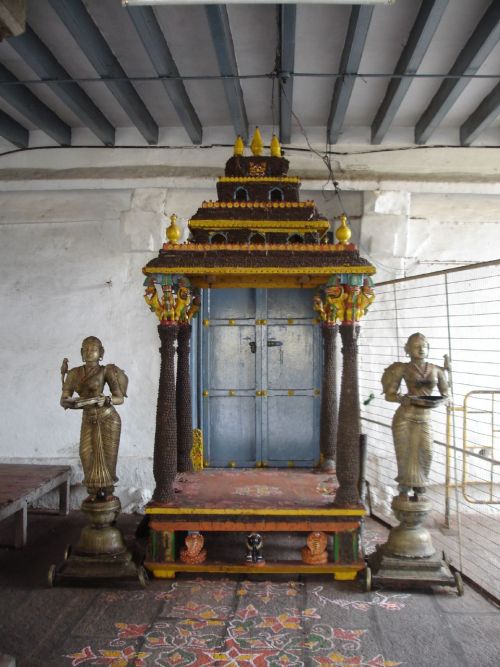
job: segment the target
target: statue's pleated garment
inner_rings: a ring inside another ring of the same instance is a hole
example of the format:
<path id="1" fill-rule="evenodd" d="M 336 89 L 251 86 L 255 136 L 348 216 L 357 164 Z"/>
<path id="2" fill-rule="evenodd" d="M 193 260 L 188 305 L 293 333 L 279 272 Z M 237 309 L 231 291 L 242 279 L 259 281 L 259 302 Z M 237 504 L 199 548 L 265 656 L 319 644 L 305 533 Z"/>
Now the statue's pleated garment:
<path id="1" fill-rule="evenodd" d="M 83 415 L 80 442 L 80 455 L 85 475 L 84 483 L 89 493 L 94 494 L 102 489 L 109 493 L 113 491 L 114 484 L 118 481 L 116 475 L 116 467 L 121 427 L 121 419 L 113 406 L 99 408 L 93 407 L 85 410 Z"/>
<path id="2" fill-rule="evenodd" d="M 399 473 L 396 479 L 399 485 L 412 488 L 427 486 L 432 459 L 432 432 L 430 419 L 426 410 L 415 408 L 407 408 L 400 406 L 394 416 L 392 427 Z"/>

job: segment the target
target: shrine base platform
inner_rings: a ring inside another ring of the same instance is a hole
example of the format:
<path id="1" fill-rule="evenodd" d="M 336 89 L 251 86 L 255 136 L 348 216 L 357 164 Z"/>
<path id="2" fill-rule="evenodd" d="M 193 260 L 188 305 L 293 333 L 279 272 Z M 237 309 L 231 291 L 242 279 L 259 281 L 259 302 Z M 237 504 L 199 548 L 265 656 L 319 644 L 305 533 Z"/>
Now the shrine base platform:
<path id="1" fill-rule="evenodd" d="M 366 566 L 360 554 L 359 534 L 361 521 L 365 514 L 364 507 L 345 509 L 333 506 L 337 484 L 334 476 L 309 470 L 213 469 L 192 473 L 182 473 L 176 485 L 176 502 L 165 504 L 151 503 L 146 510 L 149 520 L 149 536 L 145 567 L 157 578 L 173 578 L 177 572 L 269 573 L 333 574 L 336 579 L 351 580 Z M 266 549 L 266 538 L 274 533 L 305 533 L 302 545 L 292 559 L 255 562 L 246 562 L 246 535 L 251 533 L 262 534 L 264 560 Z M 206 560 L 197 554 L 187 554 L 183 539 L 186 532 L 243 534 L 240 543 L 228 540 L 226 551 L 219 549 L 215 558 L 209 547 Z M 310 533 L 319 533 L 330 537 L 327 551 L 310 556 L 303 554 L 307 537 Z"/>

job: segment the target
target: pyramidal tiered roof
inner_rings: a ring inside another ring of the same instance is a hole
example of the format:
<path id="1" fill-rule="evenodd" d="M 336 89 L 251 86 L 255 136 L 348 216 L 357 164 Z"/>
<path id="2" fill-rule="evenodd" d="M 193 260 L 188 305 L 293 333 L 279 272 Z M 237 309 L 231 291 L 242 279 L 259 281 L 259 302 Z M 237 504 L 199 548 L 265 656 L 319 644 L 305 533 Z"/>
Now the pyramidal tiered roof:
<path id="1" fill-rule="evenodd" d="M 239 136 L 234 144 L 234 155 L 226 162 L 225 173 L 217 181 L 217 200 L 204 201 L 189 221 L 190 237 L 186 243 L 179 244 L 180 232 L 173 215 L 171 224 L 167 231 L 167 240 L 157 257 L 148 263 L 144 270 L 146 275 L 162 284 L 165 274 L 183 274 L 195 287 L 314 287 L 321 284 L 362 284 L 376 269 L 360 256 L 356 246 L 349 243 L 350 231 L 344 216 L 336 234 L 338 243 L 330 243 L 328 237 L 329 221 L 318 212 L 314 201 L 299 201 L 300 181 L 298 177 L 288 176 L 289 162 L 282 155 L 278 139 L 273 135 L 270 147 L 270 155 L 265 155 L 260 133 L 257 127 L 251 146 L 251 154 L 246 156 L 243 142 Z"/>

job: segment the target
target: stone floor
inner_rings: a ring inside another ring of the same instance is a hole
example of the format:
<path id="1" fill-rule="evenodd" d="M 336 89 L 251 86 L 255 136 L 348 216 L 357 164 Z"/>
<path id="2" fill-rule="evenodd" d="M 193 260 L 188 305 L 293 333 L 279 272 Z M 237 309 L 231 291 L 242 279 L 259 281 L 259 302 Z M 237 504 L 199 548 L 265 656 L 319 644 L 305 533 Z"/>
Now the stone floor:
<path id="1" fill-rule="evenodd" d="M 500 610 L 467 585 L 464 597 L 458 597 L 453 589 L 441 587 L 422 591 L 379 590 L 364 594 L 360 582 L 336 582 L 326 577 L 203 577 L 179 576 L 175 581 L 151 581 L 145 590 L 133 585 L 126 588 L 48 588 L 46 582 L 49 565 L 60 562 L 66 545 L 75 542 L 83 522 L 78 512 L 67 517 L 38 515 L 30 517 L 27 547 L 19 551 L 0 548 L 0 652 L 16 657 L 17 667 L 75 667 L 79 665 L 108 665 L 112 667 L 191 666 L 213 665 L 230 667 L 308 667 L 330 665 L 341 667 L 497 667 L 500 663 Z M 368 551 L 384 538 L 384 528 L 368 520 L 364 537 Z M 119 520 L 127 540 L 132 540 L 138 517 L 123 515 Z M 9 525 L 0 525 L 0 540 Z"/>

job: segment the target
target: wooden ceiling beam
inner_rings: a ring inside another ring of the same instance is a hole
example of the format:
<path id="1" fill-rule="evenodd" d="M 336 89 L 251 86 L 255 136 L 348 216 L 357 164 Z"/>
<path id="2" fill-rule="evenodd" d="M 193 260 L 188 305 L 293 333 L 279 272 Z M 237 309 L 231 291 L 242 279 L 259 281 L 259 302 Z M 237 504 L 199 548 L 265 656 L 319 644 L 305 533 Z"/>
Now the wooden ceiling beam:
<path id="1" fill-rule="evenodd" d="M 9 45 L 13 47 L 30 67 L 42 79 L 47 79 L 47 85 L 86 126 L 107 146 L 113 146 L 115 142 L 115 129 L 91 99 L 77 83 L 71 81 L 63 82 L 51 82 L 50 79 L 72 79 L 71 75 L 60 64 L 52 53 L 31 28 L 27 24 L 25 33 L 9 40 Z"/>
<path id="2" fill-rule="evenodd" d="M 450 0 L 423 0 L 422 4 L 405 46 L 394 71 L 395 75 L 412 74 L 417 72 L 447 6 Z M 371 139 L 373 144 L 380 144 L 392 123 L 413 80 L 410 76 L 402 77 L 398 76 L 390 80 L 383 100 L 376 114 L 371 127 Z"/>
<path id="3" fill-rule="evenodd" d="M 418 121 L 415 130 L 415 144 L 425 144 L 433 132 L 439 125 L 471 80 L 469 76 L 475 74 L 500 40 L 500 4 L 499 0 L 493 0 L 481 19 L 448 73 L 454 78 L 445 78 L 427 108 Z"/>
<path id="4" fill-rule="evenodd" d="M 151 7 L 128 7 L 128 13 L 158 76 L 163 77 L 162 82 L 182 124 L 189 136 L 193 144 L 202 144 L 202 127 L 199 119 L 186 91 L 184 84 L 181 80 L 169 79 L 167 77 L 179 77 L 179 71 L 170 50 L 162 30 Z"/>
<path id="5" fill-rule="evenodd" d="M 279 91 L 280 129 L 280 141 L 284 144 L 289 144 L 291 140 L 292 108 L 293 102 L 293 78 L 295 51 L 296 17 L 296 4 L 279 5 L 280 54 Z"/>
<path id="6" fill-rule="evenodd" d="M 127 80 L 127 75 L 104 38 L 81 0 L 48 0 L 87 58 L 141 134 L 149 144 L 157 144 L 159 131 L 158 126 L 130 81 Z"/>
<path id="7" fill-rule="evenodd" d="M 71 145 L 71 128 L 66 124 L 48 107 L 39 100 L 25 85 L 18 83 L 18 79 L 6 68 L 0 64 L 0 94 L 5 100 L 9 104 L 29 120 L 37 127 L 42 130 L 59 144 L 66 146 Z"/>
<path id="8" fill-rule="evenodd" d="M 358 73 L 361 59 L 367 35 L 373 12 L 373 6 L 365 6 L 353 5 L 351 13 L 339 69 L 342 76 L 337 78 L 335 83 L 328 122 L 327 127 L 327 141 L 331 144 L 337 143 L 343 127 L 345 117 L 355 81 L 355 77 L 351 76 Z"/>
<path id="9" fill-rule="evenodd" d="M 19 148 L 27 148 L 29 141 L 29 131 L 19 123 L 13 119 L 7 114 L 0 110 L 0 136 Z"/>
<path id="10" fill-rule="evenodd" d="M 218 63 L 220 74 L 229 78 L 223 80 L 223 85 L 235 132 L 243 138 L 244 142 L 248 144 L 248 120 L 242 91 L 238 76 L 238 69 L 226 5 L 205 5 L 206 12 Z"/>
<path id="11" fill-rule="evenodd" d="M 469 146 L 479 135 L 482 131 L 491 125 L 500 113 L 500 83 L 498 83 L 488 95 L 484 98 L 480 104 L 460 128 L 460 141 L 462 146 Z"/>

